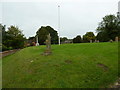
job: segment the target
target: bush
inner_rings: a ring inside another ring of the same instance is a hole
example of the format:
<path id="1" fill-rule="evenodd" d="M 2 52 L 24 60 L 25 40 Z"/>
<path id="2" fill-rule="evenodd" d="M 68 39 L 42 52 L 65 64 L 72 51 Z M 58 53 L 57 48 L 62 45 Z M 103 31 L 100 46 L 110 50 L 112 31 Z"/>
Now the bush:
<path id="1" fill-rule="evenodd" d="M 11 50 L 14 48 L 10 47 L 7 49 Z"/>
<path id="2" fill-rule="evenodd" d="M 8 50 L 8 48 L 4 45 L 2 43 L 2 51 Z"/>
<path id="3" fill-rule="evenodd" d="M 0 52 L 2 52 L 2 46 L 0 46 Z"/>

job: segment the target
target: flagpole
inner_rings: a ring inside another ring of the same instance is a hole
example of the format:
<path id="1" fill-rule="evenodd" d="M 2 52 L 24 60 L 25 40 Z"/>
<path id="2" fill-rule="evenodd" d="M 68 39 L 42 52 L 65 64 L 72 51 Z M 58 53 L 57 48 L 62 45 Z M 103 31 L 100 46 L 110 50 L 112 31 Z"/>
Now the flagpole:
<path id="1" fill-rule="evenodd" d="M 59 37 L 58 41 L 60 46 L 60 5 L 58 5 L 58 27 Z"/>

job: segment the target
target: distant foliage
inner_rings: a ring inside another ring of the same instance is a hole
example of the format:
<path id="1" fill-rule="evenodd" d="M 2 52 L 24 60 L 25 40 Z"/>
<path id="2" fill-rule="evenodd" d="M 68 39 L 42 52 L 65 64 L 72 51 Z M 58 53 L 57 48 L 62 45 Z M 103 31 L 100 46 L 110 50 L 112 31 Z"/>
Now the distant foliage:
<path id="1" fill-rule="evenodd" d="M 58 44 L 58 35 L 57 31 L 52 28 L 53 27 L 48 26 L 44 27 L 43 25 L 41 28 L 40 27 L 36 33 L 38 36 L 38 40 L 39 44 L 44 45 L 45 44 L 45 40 L 46 40 L 48 34 L 50 33 L 51 39 L 51 44 Z"/>
<path id="2" fill-rule="evenodd" d="M 82 41 L 81 36 L 79 35 L 74 38 L 73 39 L 73 43 L 81 43 Z"/>
<path id="3" fill-rule="evenodd" d="M 36 40 L 37 39 L 33 36 L 34 37 L 29 37 L 27 41 L 28 44 L 29 42 L 30 46 L 35 46 Z"/>
<path id="4" fill-rule="evenodd" d="M 66 39 L 67 40 L 69 39 L 66 37 L 61 37 L 60 40 L 61 43 L 65 43 Z"/>
<path id="5" fill-rule="evenodd" d="M 99 32 L 96 37 L 96 39 L 100 41 L 101 42 L 105 42 L 110 40 L 111 39 L 107 36 L 109 35 L 104 32 Z"/>
<path id="6" fill-rule="evenodd" d="M 99 23 L 99 27 L 98 25 L 96 32 L 97 30 L 98 33 L 96 38 L 100 41 L 104 41 L 102 42 L 108 41 L 112 39 L 113 40 L 115 40 L 115 37 L 118 36 L 120 37 L 120 21 L 117 19 L 119 18 L 114 15 L 105 15 L 107 16 L 103 17 L 103 20 Z"/>
<path id="7" fill-rule="evenodd" d="M 83 42 L 90 42 L 90 40 L 95 41 L 95 36 L 93 32 L 88 32 L 84 35 L 83 36 Z"/>

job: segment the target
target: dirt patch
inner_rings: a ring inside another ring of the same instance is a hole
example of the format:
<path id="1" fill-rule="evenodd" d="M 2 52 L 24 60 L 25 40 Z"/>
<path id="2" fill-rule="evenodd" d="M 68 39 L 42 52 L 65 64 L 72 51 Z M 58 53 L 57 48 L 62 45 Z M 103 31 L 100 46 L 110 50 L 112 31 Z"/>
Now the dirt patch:
<path id="1" fill-rule="evenodd" d="M 28 70 L 28 73 L 31 74 L 34 72 L 32 70 Z"/>
<path id="2" fill-rule="evenodd" d="M 43 53 L 40 55 L 47 56 L 52 54 L 52 51 L 50 50 L 45 50 L 44 53 Z"/>
<path id="3" fill-rule="evenodd" d="M 101 63 L 97 63 L 97 66 L 102 68 L 104 71 L 108 71 L 109 68 L 105 65 Z"/>
<path id="4" fill-rule="evenodd" d="M 52 66 L 59 67 L 59 65 L 58 65 L 54 65 Z"/>
<path id="5" fill-rule="evenodd" d="M 70 64 L 73 62 L 70 60 L 65 60 L 65 63 Z"/>

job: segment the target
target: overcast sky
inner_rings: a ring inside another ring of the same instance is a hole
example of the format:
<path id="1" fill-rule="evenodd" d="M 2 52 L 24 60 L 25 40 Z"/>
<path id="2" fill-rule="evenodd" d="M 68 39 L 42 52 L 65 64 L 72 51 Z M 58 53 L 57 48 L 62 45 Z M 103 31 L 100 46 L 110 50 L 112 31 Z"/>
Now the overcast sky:
<path id="1" fill-rule="evenodd" d="M 37 30 L 42 26 L 46 26 L 48 25 L 52 27 L 56 30 L 58 31 L 58 3 L 60 6 L 60 35 L 61 37 L 65 36 L 69 38 L 72 38 L 76 36 L 77 35 L 83 35 L 87 32 L 91 31 L 95 32 L 97 31 L 95 31 L 99 23 L 105 15 L 113 14 L 117 15 L 116 14 L 118 10 L 118 1 L 120 0 L 38 0 L 40 1 L 36 0 L 29 0 L 29 3 L 27 0 L 23 2 L 23 0 L 20 2 L 15 2 L 18 0 L 1 0 L 4 2 L 0 3 L 0 9 L 2 4 L 2 12 L 1 16 L 2 14 L 2 18 L 1 17 L 0 20 L 2 19 L 2 23 L 2 24 L 7 26 L 8 28 L 10 25 L 14 25 L 17 26 L 22 30 L 26 37 L 34 36 L 35 35 Z"/>

